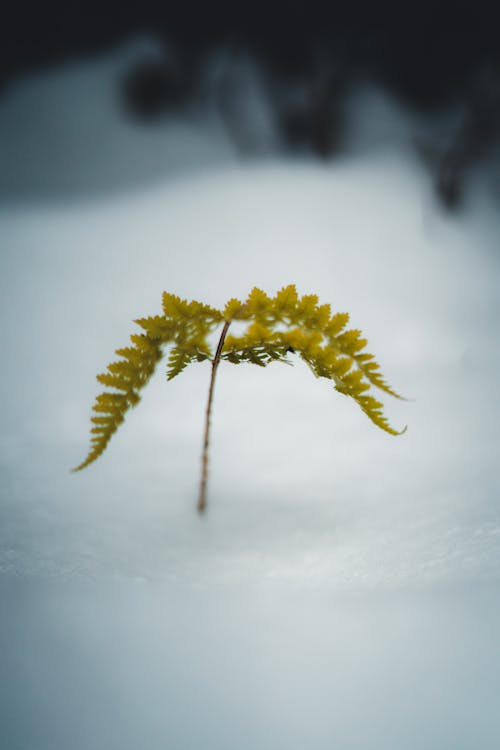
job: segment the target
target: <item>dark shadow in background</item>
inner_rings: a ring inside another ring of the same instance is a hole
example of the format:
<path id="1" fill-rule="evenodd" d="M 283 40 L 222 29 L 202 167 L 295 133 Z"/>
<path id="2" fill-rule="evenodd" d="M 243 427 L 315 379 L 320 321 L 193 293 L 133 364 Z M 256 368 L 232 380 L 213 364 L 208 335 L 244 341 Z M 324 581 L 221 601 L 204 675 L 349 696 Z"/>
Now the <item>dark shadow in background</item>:
<path id="1" fill-rule="evenodd" d="M 449 108 L 459 112 L 459 123 L 438 138 L 430 134 L 415 146 L 430 168 L 440 203 L 448 209 L 459 208 L 470 168 L 489 157 L 498 145 L 500 130 L 500 50 L 497 19 L 487 2 L 450 2 L 401 4 L 362 2 L 266 2 L 262 0 L 239 3 L 221 0 L 209 3 L 144 0 L 140 2 L 52 0 L 27 7 L 11 3 L 0 27 L 0 86 L 5 92 L 21 76 L 52 66 L 102 53 L 139 35 L 154 36 L 168 53 L 160 59 L 146 55 L 132 65 L 121 80 L 123 111 L 144 127 L 161 117 L 178 112 L 200 97 L 208 60 L 217 52 L 225 49 L 229 62 L 216 90 L 216 103 L 229 136 L 240 154 L 256 151 L 255 139 L 245 126 L 245 117 L 236 103 L 240 81 L 232 72 L 241 54 L 248 56 L 259 69 L 272 110 L 273 121 L 281 143 L 290 153 L 308 151 L 325 160 L 341 153 L 349 125 L 345 116 L 346 97 L 360 84 L 369 80 L 387 90 L 418 116 L 445 113 Z"/>

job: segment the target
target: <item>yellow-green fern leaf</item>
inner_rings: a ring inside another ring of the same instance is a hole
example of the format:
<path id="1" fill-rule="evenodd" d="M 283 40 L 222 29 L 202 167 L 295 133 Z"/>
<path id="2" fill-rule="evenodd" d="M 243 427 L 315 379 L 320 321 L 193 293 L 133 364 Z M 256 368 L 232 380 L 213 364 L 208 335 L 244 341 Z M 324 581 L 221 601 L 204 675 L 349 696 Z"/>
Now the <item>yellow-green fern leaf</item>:
<path id="1" fill-rule="evenodd" d="M 210 349 L 204 340 L 191 340 L 174 347 L 169 354 L 168 360 L 167 379 L 171 380 L 183 371 L 187 365 L 194 361 L 200 362 L 209 359 L 211 355 Z"/>
<path id="2" fill-rule="evenodd" d="M 276 322 L 283 322 L 290 321 L 293 317 L 295 315 L 298 301 L 298 295 L 295 285 L 289 285 L 279 290 L 273 300 L 273 310 Z"/>
<path id="3" fill-rule="evenodd" d="M 256 322 L 263 323 L 264 325 L 272 321 L 272 301 L 266 293 L 255 286 L 250 293 L 245 304 L 245 308 L 250 319 L 253 318 Z"/>
<path id="4" fill-rule="evenodd" d="M 170 342 L 174 337 L 178 328 L 177 321 L 168 319 L 162 316 L 155 316 L 135 320 L 135 323 L 144 329 L 149 339 L 157 340 L 164 344 Z"/>
<path id="5" fill-rule="evenodd" d="M 109 390 L 96 396 L 91 419 L 91 436 L 89 454 L 76 470 L 86 467 L 102 454 L 112 436 L 123 422 L 129 409 L 139 403 L 141 391 L 153 374 L 165 348 L 170 347 L 167 365 L 167 376 L 169 380 L 181 373 L 190 362 L 212 360 L 212 379 L 220 358 L 235 364 L 247 362 L 263 367 L 275 361 L 289 363 L 288 354 L 295 353 L 306 362 L 316 376 L 329 379 L 337 391 L 353 399 L 375 425 L 393 435 L 401 434 L 390 425 L 383 413 L 383 405 L 369 393 L 371 385 L 393 396 L 400 397 L 386 382 L 373 355 L 365 351 L 367 341 L 358 329 L 345 330 L 350 316 L 343 312 L 332 314 L 330 304 L 320 304 L 316 294 L 299 297 L 295 285 L 287 285 L 271 297 L 257 287 L 253 288 L 244 303 L 232 297 L 221 311 L 197 301 L 190 301 L 164 291 L 162 298 L 163 314 L 137 319 L 136 323 L 143 333 L 130 335 L 131 345 L 116 350 L 119 359 L 110 363 L 105 372 L 98 375 L 96 380 Z M 210 346 L 209 337 L 221 323 L 222 331 L 215 356 Z M 226 335 L 232 320 L 247 323 L 240 335 Z"/>
<path id="6" fill-rule="evenodd" d="M 249 318 L 251 314 L 246 305 L 243 304 L 239 299 L 235 298 L 231 298 L 226 304 L 223 313 L 223 319 L 227 321 L 238 320 L 244 320 Z"/>
<path id="7" fill-rule="evenodd" d="M 136 346 L 116 351 L 126 358 L 108 365 L 108 372 L 97 376 L 97 380 L 104 385 L 119 390 L 120 392 L 105 392 L 97 396 L 93 407 L 94 415 L 91 420 L 94 425 L 91 429 L 91 446 L 86 459 L 74 470 L 81 470 L 97 459 L 104 451 L 111 438 L 123 421 L 126 413 L 129 409 L 137 404 L 140 399 L 139 392 L 152 376 L 156 365 L 163 354 L 159 344 L 148 339 L 144 336 L 134 336 Z"/>

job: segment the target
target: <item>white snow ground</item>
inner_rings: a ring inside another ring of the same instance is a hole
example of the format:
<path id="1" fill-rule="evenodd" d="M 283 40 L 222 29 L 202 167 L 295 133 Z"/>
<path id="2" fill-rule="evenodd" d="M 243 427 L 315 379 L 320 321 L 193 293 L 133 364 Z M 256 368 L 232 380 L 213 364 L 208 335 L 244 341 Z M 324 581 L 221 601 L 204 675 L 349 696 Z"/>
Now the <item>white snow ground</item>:
<path id="1" fill-rule="evenodd" d="M 19 177 L 8 200 L 8 170 L 3 172 L 0 238 L 2 393 L 0 436 L 0 535 L 2 680 L 0 746 L 6 750 L 250 748 L 492 750 L 500 743 L 500 554 L 498 342 L 499 294 L 498 210 L 490 173 L 477 172 L 465 211 L 446 218 L 434 204 L 428 176 L 410 148 L 410 120 L 380 93 L 361 94 L 351 110 L 374 126 L 357 130 L 348 155 L 330 164 L 274 156 L 238 163 L 213 112 L 186 114 L 186 121 L 157 127 L 154 138 L 124 122 L 100 93 L 108 88 L 126 51 L 27 80 L 0 103 L 4 163 Z M 298 364 L 293 368 L 220 367 L 215 398 L 208 515 L 201 520 L 194 511 L 209 367 L 196 364 L 169 384 L 160 371 L 97 464 L 77 475 L 68 472 L 86 454 L 90 408 L 98 388 L 95 379 L 134 330 L 132 319 L 159 311 L 163 289 L 219 305 L 257 285 L 271 292 L 293 281 L 303 293 L 315 292 L 364 331 L 390 382 L 411 401 L 386 403 L 393 424 L 409 428 L 400 439 L 378 432 L 357 408 Z M 76 91 L 84 117 L 77 117 L 70 106 Z M 139 170 L 145 148 L 150 162 Z"/>

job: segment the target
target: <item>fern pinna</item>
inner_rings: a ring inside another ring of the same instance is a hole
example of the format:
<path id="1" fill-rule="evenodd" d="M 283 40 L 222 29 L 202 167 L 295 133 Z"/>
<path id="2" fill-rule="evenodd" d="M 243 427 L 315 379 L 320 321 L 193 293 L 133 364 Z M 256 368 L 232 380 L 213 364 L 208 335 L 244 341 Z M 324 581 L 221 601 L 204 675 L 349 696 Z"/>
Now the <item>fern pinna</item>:
<path id="1" fill-rule="evenodd" d="M 307 363 L 315 375 L 332 380 L 336 390 L 354 400 L 376 426 L 393 435 L 403 433 L 391 427 L 383 413 L 383 405 L 368 392 L 372 385 L 396 398 L 401 398 L 386 382 L 373 355 L 365 351 L 366 341 L 359 330 L 346 329 L 349 318 L 347 313 L 332 314 L 329 304 L 320 305 L 316 295 L 298 296 L 295 285 L 283 287 L 273 298 L 255 287 L 244 302 L 232 297 L 221 311 L 196 301 L 189 302 L 169 293 L 163 292 L 163 314 L 136 320 L 143 333 L 131 335 L 131 346 L 115 350 L 120 359 L 108 365 L 107 372 L 97 376 L 98 382 L 111 389 L 97 396 L 93 409 L 90 450 L 86 458 L 74 471 L 81 470 L 97 459 L 104 451 L 110 439 L 124 419 L 126 412 L 140 401 L 140 391 L 150 379 L 166 348 L 170 347 L 167 362 L 167 379 L 175 378 L 190 362 L 210 360 L 211 374 L 203 442 L 202 473 L 197 509 L 202 513 L 206 506 L 206 492 L 211 409 L 216 372 L 221 359 L 236 364 L 247 362 L 263 367 L 274 361 L 288 362 L 289 353 L 295 353 Z M 222 328 L 215 354 L 207 339 L 220 325 Z M 227 335 L 232 321 L 243 323 L 243 332 L 239 335 Z"/>

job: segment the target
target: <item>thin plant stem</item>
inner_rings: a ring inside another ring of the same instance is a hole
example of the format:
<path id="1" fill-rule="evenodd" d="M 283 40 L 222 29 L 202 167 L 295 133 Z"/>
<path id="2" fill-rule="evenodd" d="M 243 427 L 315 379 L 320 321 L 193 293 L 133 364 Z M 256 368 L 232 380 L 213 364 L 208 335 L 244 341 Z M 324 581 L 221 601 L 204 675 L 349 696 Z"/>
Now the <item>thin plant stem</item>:
<path id="1" fill-rule="evenodd" d="M 216 373 L 220 360 L 223 346 L 230 323 L 230 321 L 225 321 L 220 337 L 212 364 L 211 375 L 206 413 L 204 434 L 202 460 L 202 468 L 199 494 L 197 508 L 198 512 L 201 514 L 206 510 L 206 496 L 208 472 L 208 453 L 210 437 L 210 433 L 211 413 Z"/>

